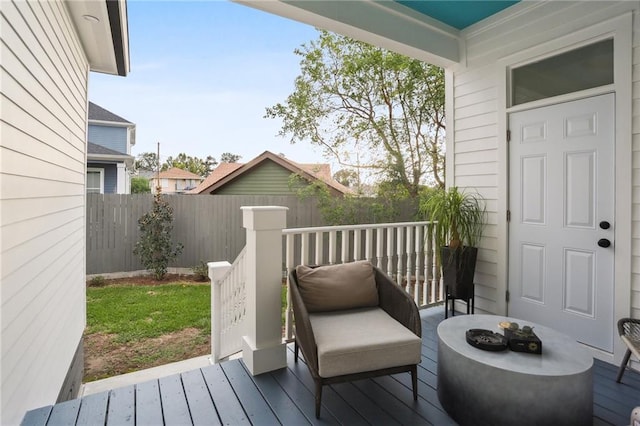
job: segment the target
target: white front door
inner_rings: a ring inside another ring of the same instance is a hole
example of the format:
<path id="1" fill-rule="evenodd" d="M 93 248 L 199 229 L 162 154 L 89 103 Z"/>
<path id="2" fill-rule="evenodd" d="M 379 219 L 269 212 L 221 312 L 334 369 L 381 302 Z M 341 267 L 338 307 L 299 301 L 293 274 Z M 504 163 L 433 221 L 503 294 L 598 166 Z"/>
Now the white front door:
<path id="1" fill-rule="evenodd" d="M 608 352 L 613 352 L 614 248 L 614 104 L 615 96 L 611 94 L 510 114 L 509 121 L 511 139 L 509 146 L 510 165 L 509 202 L 511 216 L 509 226 L 509 292 L 508 315 L 548 326 L 576 338 L 580 342 Z"/>

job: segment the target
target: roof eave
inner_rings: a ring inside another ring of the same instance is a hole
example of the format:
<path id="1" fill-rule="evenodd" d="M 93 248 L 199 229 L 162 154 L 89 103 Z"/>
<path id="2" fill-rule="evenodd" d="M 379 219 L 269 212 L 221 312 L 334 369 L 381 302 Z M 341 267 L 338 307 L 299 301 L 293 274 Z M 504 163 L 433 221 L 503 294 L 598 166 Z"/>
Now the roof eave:
<path id="1" fill-rule="evenodd" d="M 131 167 L 133 164 L 135 159 L 133 156 L 122 154 L 123 155 L 101 154 L 95 154 L 87 153 L 87 162 L 96 161 L 105 161 L 124 162 L 127 166 Z"/>
<path id="2" fill-rule="evenodd" d="M 128 22 L 126 0 L 67 0 L 65 3 L 83 46 L 88 59 L 91 71 L 124 76 L 128 74 L 130 68 Z"/>
<path id="3" fill-rule="evenodd" d="M 344 35 L 413 57 L 438 66 L 448 68 L 461 63 L 461 48 L 463 44 L 459 30 L 423 15 L 392 1 L 359 0 L 346 2 L 338 2 L 310 0 L 233 0 L 239 3 Z"/>

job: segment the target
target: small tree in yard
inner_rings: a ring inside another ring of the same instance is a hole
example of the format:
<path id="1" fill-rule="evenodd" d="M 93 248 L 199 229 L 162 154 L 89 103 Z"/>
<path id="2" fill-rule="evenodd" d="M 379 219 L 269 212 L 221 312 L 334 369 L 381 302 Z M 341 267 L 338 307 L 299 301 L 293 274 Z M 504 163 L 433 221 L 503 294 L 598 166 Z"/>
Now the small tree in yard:
<path id="1" fill-rule="evenodd" d="M 162 280 L 166 274 L 169 262 L 174 260 L 182 253 L 183 247 L 182 243 L 173 244 L 171 236 L 173 225 L 173 211 L 171 207 L 162 196 L 161 192 L 157 192 L 154 199 L 153 210 L 145 214 L 138 220 L 138 223 L 141 234 L 140 240 L 136 242 L 134 252 L 140 259 L 146 269 L 153 271 L 156 280 Z"/>

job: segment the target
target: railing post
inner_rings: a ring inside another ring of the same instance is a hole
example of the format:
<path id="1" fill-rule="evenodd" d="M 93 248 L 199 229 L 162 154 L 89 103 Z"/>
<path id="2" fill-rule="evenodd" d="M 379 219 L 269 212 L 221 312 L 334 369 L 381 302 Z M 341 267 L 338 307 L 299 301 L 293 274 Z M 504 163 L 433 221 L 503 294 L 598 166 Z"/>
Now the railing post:
<path id="1" fill-rule="evenodd" d="M 213 363 L 218 363 L 220 359 L 220 351 L 221 345 L 220 338 L 221 334 L 222 312 L 221 287 L 221 279 L 231 267 L 230 263 L 226 261 L 221 261 L 217 262 L 208 262 L 208 275 L 211 281 L 211 354 Z"/>
<path id="2" fill-rule="evenodd" d="M 243 337 L 243 360 L 252 375 L 256 375 L 286 367 L 286 348 L 282 341 L 281 304 L 282 268 L 282 231 L 286 226 L 286 207 L 270 206 L 242 206 L 243 225 L 246 229 L 246 277 L 248 334 Z"/>

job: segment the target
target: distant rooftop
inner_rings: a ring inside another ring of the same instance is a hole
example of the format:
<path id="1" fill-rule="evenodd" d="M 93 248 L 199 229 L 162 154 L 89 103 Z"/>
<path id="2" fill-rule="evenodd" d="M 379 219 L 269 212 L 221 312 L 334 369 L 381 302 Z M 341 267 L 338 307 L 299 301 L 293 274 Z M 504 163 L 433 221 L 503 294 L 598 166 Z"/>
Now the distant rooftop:
<path id="1" fill-rule="evenodd" d="M 192 179 L 201 180 L 202 177 L 194 173 L 181 169 L 173 167 L 165 171 L 161 171 L 159 174 L 159 179 Z"/>
<path id="2" fill-rule="evenodd" d="M 127 154 L 114 150 L 110 149 L 100 145 L 94 143 L 88 142 L 87 150 L 87 154 L 92 155 L 90 154 L 103 155 L 125 155 Z"/>
<path id="3" fill-rule="evenodd" d="M 111 122 L 115 122 L 129 124 L 134 124 L 129 121 L 107 110 L 92 102 L 89 102 L 88 120 L 93 120 Z"/>

